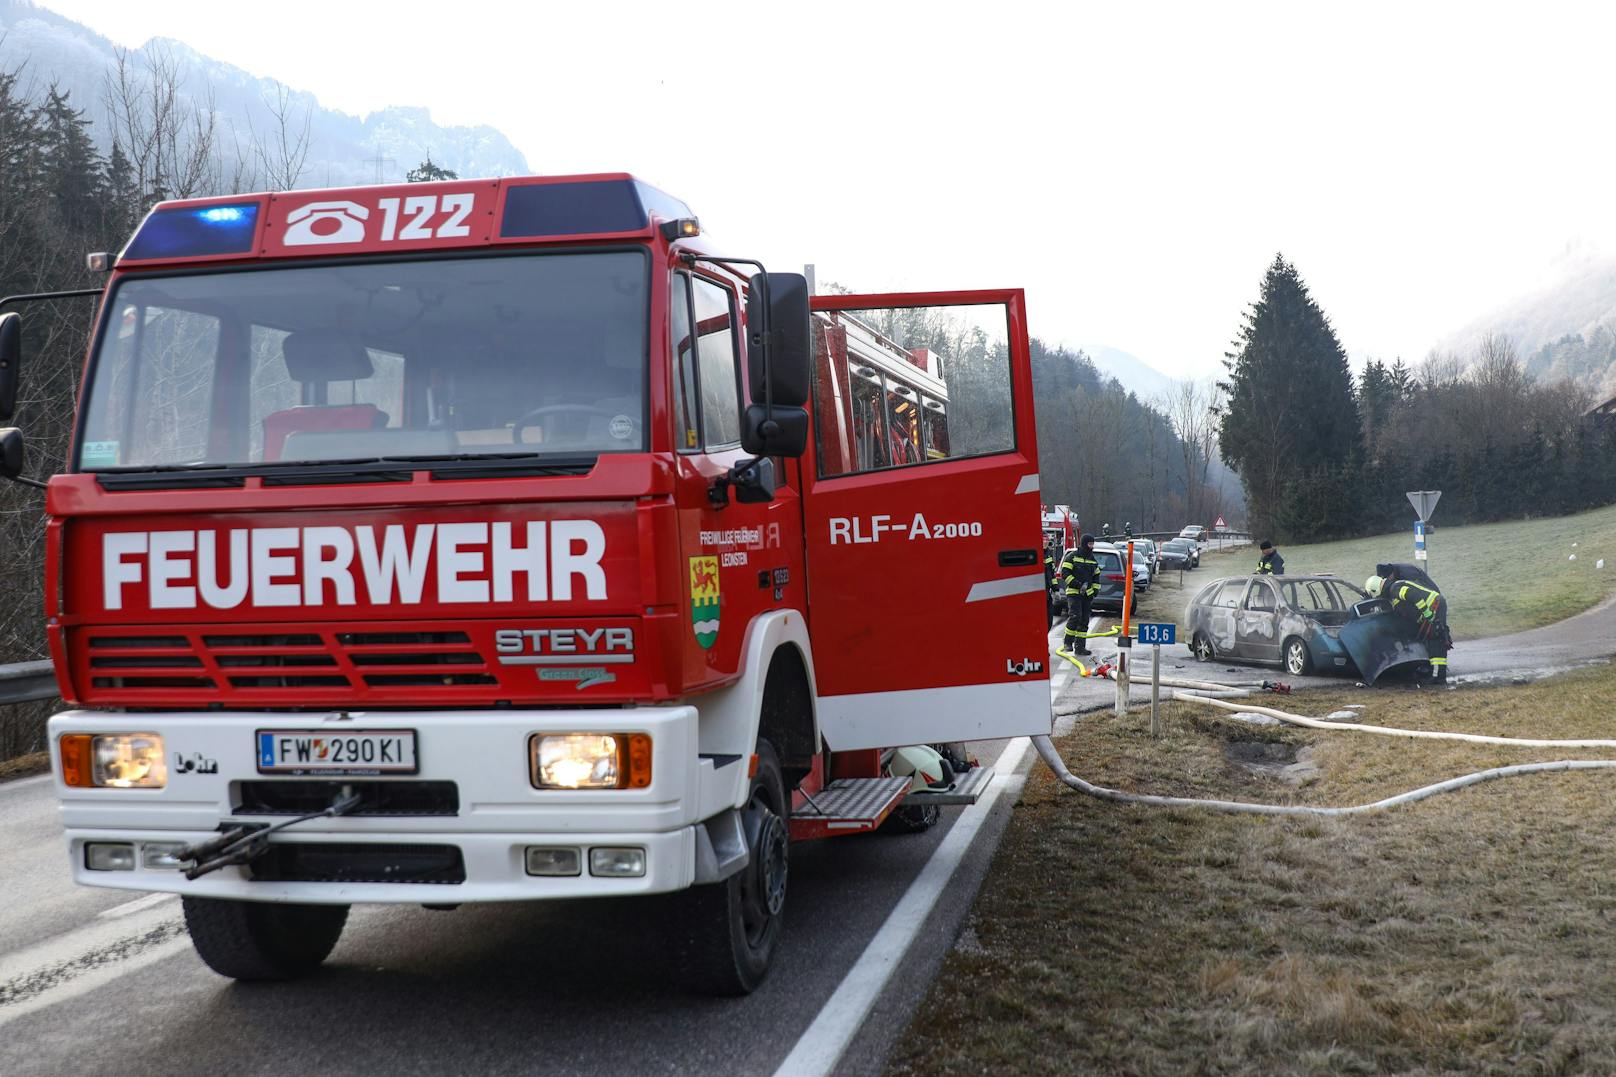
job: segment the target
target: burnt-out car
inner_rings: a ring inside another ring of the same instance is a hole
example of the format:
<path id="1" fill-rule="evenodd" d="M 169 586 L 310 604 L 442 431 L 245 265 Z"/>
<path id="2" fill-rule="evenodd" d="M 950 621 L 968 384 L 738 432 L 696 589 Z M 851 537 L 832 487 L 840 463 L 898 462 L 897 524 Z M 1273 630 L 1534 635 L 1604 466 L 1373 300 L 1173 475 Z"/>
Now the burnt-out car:
<path id="1" fill-rule="evenodd" d="M 1342 628 L 1355 618 L 1354 607 L 1370 598 L 1363 590 L 1335 576 L 1242 576 L 1218 580 L 1201 590 L 1186 607 L 1186 636 L 1193 652 L 1200 660 L 1226 659 L 1279 664 L 1296 677 L 1317 670 L 1354 670 L 1355 662 L 1340 638 Z"/>

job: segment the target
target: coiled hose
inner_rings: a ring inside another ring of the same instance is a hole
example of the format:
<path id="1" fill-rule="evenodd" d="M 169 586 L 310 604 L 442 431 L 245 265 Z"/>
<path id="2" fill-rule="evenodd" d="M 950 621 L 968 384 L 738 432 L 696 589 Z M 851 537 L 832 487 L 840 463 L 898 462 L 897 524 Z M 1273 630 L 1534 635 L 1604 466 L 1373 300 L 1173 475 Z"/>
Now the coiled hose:
<path id="1" fill-rule="evenodd" d="M 1400 806 L 1496 779 L 1536 773 L 1616 768 L 1616 760 L 1559 760 L 1497 767 L 1452 778 L 1369 803 L 1342 807 L 1270 804 L 1132 793 L 1096 785 L 1070 773 L 1048 736 L 1035 736 L 1031 740 L 1041 759 L 1064 784 L 1087 795 L 1114 802 L 1203 809 L 1242 814 L 1336 816 L 1359 814 Z M 1229 703 L 1225 697 L 1250 695 L 1247 688 L 1180 678 L 1162 678 L 1159 684 L 1175 689 L 1172 698 L 1237 712 L 1262 714 L 1302 727 L 1335 731 L 1356 731 L 1385 735 L 1523 747 L 1616 747 L 1616 740 L 1554 740 L 1504 737 L 1331 722 L 1267 707 Z M 1107 670 L 1103 675 L 1114 679 L 1114 672 Z"/>

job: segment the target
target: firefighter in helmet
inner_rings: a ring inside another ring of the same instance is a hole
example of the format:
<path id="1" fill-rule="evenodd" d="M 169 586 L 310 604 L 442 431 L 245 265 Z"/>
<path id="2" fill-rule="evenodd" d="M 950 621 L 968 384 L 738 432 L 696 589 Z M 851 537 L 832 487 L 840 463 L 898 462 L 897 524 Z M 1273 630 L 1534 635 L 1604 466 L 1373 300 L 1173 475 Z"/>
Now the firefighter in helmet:
<path id="1" fill-rule="evenodd" d="M 1440 683 L 1447 680 L 1448 654 L 1452 646 L 1452 639 L 1447 620 L 1447 604 L 1439 590 L 1401 574 L 1397 564 L 1377 564 L 1377 574 L 1366 581 L 1366 590 L 1374 597 L 1383 597 L 1388 600 L 1393 612 L 1407 621 L 1414 627 L 1417 637 L 1426 644 L 1433 678 Z"/>
<path id="2" fill-rule="evenodd" d="M 1098 560 L 1094 557 L 1094 536 L 1086 533 L 1078 546 L 1065 552 L 1060 571 L 1065 583 L 1068 619 L 1064 632 L 1063 652 L 1074 655 L 1089 654 L 1086 643 L 1093 599 L 1100 589 Z"/>

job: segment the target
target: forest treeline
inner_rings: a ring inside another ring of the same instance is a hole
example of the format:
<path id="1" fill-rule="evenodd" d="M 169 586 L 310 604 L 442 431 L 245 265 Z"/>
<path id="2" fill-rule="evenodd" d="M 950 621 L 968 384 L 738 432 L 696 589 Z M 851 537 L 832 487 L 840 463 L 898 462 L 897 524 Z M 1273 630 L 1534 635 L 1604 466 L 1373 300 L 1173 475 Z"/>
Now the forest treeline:
<path id="1" fill-rule="evenodd" d="M 298 186 L 308 147 L 308 116 L 294 108 L 286 91 L 263 102 L 269 121 L 244 140 L 220 127 L 207 92 L 188 92 L 178 63 L 160 51 L 140 55 L 119 53 L 97 102 L 81 102 L 26 67 L 0 71 L 0 297 L 101 286 L 105 278 L 86 269 L 85 254 L 120 250 L 144 214 L 159 200 Z M 65 460 L 81 368 L 95 309 L 94 298 L 73 298 L 7 306 L 23 313 L 23 365 L 17 412 L 8 425 L 20 426 L 26 437 L 25 474 L 42 477 L 60 470 Z M 0 590 L 0 663 L 44 658 L 42 492 L 19 485 L 0 482 L 0 554 L 4 583 Z M 40 747 L 42 704 L 0 709 L 0 760 Z M 410 179 L 455 178 L 453 174 L 425 160 Z M 97 129 L 90 115 L 100 116 L 105 129 Z"/>
<path id="2" fill-rule="evenodd" d="M 1224 457 L 1240 474 L 1253 527 L 1284 541 L 1310 541 L 1379 533 L 1412 526 L 1407 490 L 1442 490 L 1437 522 L 1448 525 L 1565 514 L 1616 502 L 1616 429 L 1587 413 L 1595 401 L 1588 390 L 1567 379 L 1546 382 L 1533 379 L 1508 339 L 1496 335 L 1483 340 L 1475 354 L 1433 353 L 1416 367 L 1371 360 L 1355 378 L 1333 328 L 1293 265 L 1276 256 L 1226 361 L 1225 404 L 1219 419 L 1219 440 Z"/>

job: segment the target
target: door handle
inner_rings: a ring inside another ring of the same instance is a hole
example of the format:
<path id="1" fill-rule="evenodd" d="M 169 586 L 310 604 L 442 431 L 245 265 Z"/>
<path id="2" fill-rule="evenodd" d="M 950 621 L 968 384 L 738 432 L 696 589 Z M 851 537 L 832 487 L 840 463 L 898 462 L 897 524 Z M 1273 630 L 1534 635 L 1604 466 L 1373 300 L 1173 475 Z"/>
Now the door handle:
<path id="1" fill-rule="evenodd" d="M 1014 567 L 1031 566 L 1037 564 L 1037 551 L 1033 549 L 1013 549 L 998 551 L 998 564 L 1002 567 Z"/>

